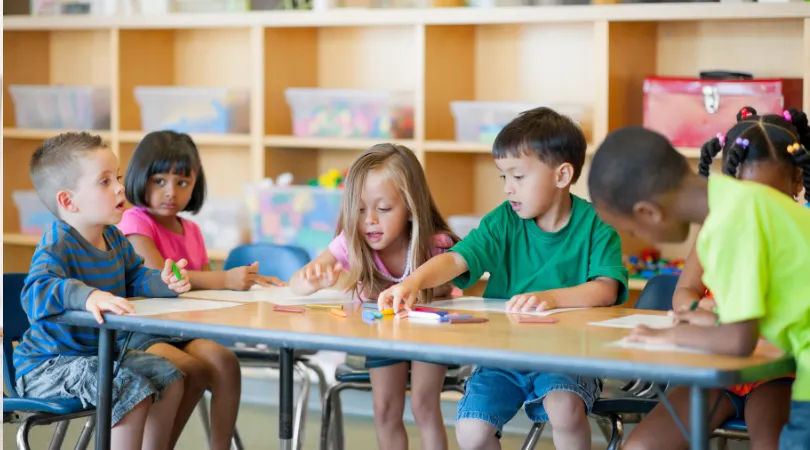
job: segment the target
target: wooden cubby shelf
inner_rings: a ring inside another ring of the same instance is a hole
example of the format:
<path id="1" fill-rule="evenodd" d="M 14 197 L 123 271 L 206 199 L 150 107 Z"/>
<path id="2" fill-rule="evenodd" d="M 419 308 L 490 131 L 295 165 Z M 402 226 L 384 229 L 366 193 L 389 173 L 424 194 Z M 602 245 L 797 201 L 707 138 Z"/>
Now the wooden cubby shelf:
<path id="1" fill-rule="evenodd" d="M 10 194 L 15 190 L 32 188 L 26 168 L 32 152 L 42 140 L 60 131 L 17 129 L 8 84 L 93 85 L 111 88 L 111 130 L 98 131 L 110 144 L 124 172 L 135 147 L 144 134 L 140 109 L 132 91 L 137 86 L 202 86 L 247 89 L 250 94 L 250 127 L 244 134 L 192 134 L 199 147 L 208 178 L 209 195 L 216 197 L 243 196 L 244 184 L 290 172 L 300 184 L 330 169 L 344 170 L 361 151 L 380 141 L 393 141 L 412 148 L 424 166 L 433 195 L 443 215 L 482 215 L 503 201 L 502 186 L 487 143 L 455 141 L 455 122 L 449 104 L 454 101 L 524 101 L 561 107 L 574 104 L 582 109 L 581 124 L 592 154 L 607 133 L 621 126 L 642 124 L 642 82 L 650 75 L 696 77 L 701 70 L 720 69 L 752 72 L 758 77 L 804 78 L 804 109 L 810 109 L 810 8 L 807 3 L 684 3 L 495 8 L 448 8 L 393 10 L 344 10 L 112 17 L 4 17 L 4 260 L 6 270 L 25 270 L 36 239 L 19 234 L 18 214 Z M 294 136 L 290 109 L 284 96 L 287 88 L 381 89 L 413 92 L 414 136 L 409 139 L 378 139 L 308 138 Z M 684 257 L 690 245 L 661 246 L 664 257 Z M 587 198 L 587 163 L 572 192 Z M 648 244 L 624 236 L 624 252 L 634 253 Z M 680 151 L 695 164 L 700 149 L 683 147 Z M 644 284 L 636 279 L 631 285 L 637 290 Z"/>

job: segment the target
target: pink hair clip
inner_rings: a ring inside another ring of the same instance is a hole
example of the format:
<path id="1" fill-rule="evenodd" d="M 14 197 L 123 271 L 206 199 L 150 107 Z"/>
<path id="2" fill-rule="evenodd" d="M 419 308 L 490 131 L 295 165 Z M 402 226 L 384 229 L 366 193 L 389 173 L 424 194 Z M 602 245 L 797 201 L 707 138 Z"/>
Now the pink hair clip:
<path id="1" fill-rule="evenodd" d="M 721 145 L 721 146 L 725 146 L 725 135 L 724 135 L 721 133 L 717 133 L 716 136 Z"/>
<path id="2" fill-rule="evenodd" d="M 791 113 L 787 110 L 784 110 L 782 114 L 786 121 L 791 122 L 792 122 L 792 117 Z"/>

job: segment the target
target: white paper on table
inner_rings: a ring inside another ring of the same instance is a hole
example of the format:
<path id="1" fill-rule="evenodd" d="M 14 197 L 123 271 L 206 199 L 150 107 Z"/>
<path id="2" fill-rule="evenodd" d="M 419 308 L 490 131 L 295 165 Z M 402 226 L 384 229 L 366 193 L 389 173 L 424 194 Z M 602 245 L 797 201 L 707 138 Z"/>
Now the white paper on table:
<path id="1" fill-rule="evenodd" d="M 512 313 L 505 310 L 505 306 L 506 300 L 492 299 L 485 299 L 481 297 L 460 297 L 456 299 L 436 301 L 426 305 L 432 308 L 481 312 Z M 545 316 L 570 311 L 580 310 L 588 308 L 577 307 L 579 308 L 558 308 L 541 312 L 535 311 L 514 313 L 522 315 Z"/>
<path id="2" fill-rule="evenodd" d="M 626 316 L 598 322 L 590 322 L 589 325 L 601 326 L 606 327 L 625 328 L 632 329 L 639 325 L 644 325 L 651 328 L 661 329 L 674 327 L 674 321 L 672 317 L 666 316 L 643 314 L 634 314 L 632 315 Z"/>
<path id="3" fill-rule="evenodd" d="M 244 291 L 220 290 L 202 290 L 192 291 L 182 294 L 181 297 L 188 298 L 226 301 L 247 303 L 254 302 L 266 302 L 286 306 L 298 306 L 312 304 L 348 304 L 354 301 L 350 294 L 339 290 L 327 289 L 321 290 L 308 296 L 294 295 L 289 287 L 265 287 L 254 285 L 251 289 Z"/>
<path id="4" fill-rule="evenodd" d="M 630 342 L 625 338 L 606 344 L 608 346 L 636 350 L 641 350 L 657 352 L 674 352 L 700 354 L 709 354 L 710 352 L 703 350 L 679 346 L 672 344 L 654 344 L 650 343 Z"/>
<path id="5" fill-rule="evenodd" d="M 136 300 L 131 302 L 134 306 L 136 310 L 135 314 L 129 314 L 127 315 L 144 316 L 180 312 L 198 311 L 218 309 L 230 307 L 239 306 L 239 303 L 202 300 L 197 300 L 177 298 L 148 298 L 150 299 Z"/>

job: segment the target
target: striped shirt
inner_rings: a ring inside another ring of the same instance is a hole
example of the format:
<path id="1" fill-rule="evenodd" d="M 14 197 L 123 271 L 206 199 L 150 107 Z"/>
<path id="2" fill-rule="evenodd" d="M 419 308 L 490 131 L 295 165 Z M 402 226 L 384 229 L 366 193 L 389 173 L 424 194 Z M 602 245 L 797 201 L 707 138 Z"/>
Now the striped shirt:
<path id="1" fill-rule="evenodd" d="M 176 297 L 176 293 L 163 282 L 158 271 L 146 268 L 141 257 L 136 253 L 129 242 L 115 226 L 106 226 L 103 232 L 108 251 L 102 251 L 91 244 L 74 228 L 61 220 L 56 221 L 37 246 L 21 296 L 21 302 L 31 324 L 15 349 L 13 360 L 16 371 L 16 378 L 20 378 L 42 362 L 59 355 L 71 355 L 90 356 L 97 354 L 99 333 L 97 328 L 76 326 L 46 321 L 48 317 L 60 314 L 68 310 L 86 310 L 85 305 L 87 298 L 94 290 L 99 289 L 121 297 Z"/>

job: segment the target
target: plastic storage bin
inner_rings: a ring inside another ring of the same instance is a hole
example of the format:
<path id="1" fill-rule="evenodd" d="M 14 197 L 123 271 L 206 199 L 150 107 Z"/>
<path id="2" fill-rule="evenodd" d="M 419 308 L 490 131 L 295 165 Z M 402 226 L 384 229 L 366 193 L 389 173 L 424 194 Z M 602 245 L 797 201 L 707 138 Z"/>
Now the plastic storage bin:
<path id="1" fill-rule="evenodd" d="M 296 246 L 306 249 L 313 259 L 326 249 L 334 237 L 340 210 L 343 190 L 308 186 L 274 187 L 256 187 L 250 190 L 248 205 L 253 215 L 251 233 L 251 240 L 255 243 L 265 243 Z"/>
<path id="2" fill-rule="evenodd" d="M 293 135 L 307 137 L 377 138 L 412 138 L 414 129 L 413 118 L 413 93 L 402 92 L 363 90 L 339 90 L 296 88 L 290 88 L 285 91 L 287 102 L 292 109 L 293 127 Z"/>
<path id="3" fill-rule="evenodd" d="M 141 110 L 142 127 L 143 131 L 171 130 L 182 133 L 247 133 L 249 129 L 249 90 L 211 87 L 154 87 L 138 86 L 134 91 Z"/>
<path id="4" fill-rule="evenodd" d="M 457 216 L 450 216 L 448 219 L 448 224 L 451 230 L 462 239 L 469 234 L 470 231 L 478 227 L 483 216 L 465 215 L 459 215 Z"/>
<path id="5" fill-rule="evenodd" d="M 42 202 L 34 189 L 24 191 L 12 191 L 12 197 L 19 214 L 20 228 L 20 232 L 24 234 L 37 236 L 41 235 L 48 229 L 57 218 L 52 214 Z"/>
<path id="6" fill-rule="evenodd" d="M 515 102 L 489 102 L 467 101 L 457 101 L 450 104 L 455 121 L 456 129 L 456 140 L 462 142 L 477 142 L 492 143 L 497 135 L 503 128 L 507 124 L 522 112 L 544 105 L 535 103 Z M 549 106 L 556 111 L 571 118 L 579 124 L 583 111 L 582 107 L 567 105 Z"/>
<path id="7" fill-rule="evenodd" d="M 16 124 L 17 128 L 50 129 L 59 129 L 104 130 L 110 128 L 110 91 L 108 87 L 85 86 L 11 85 L 9 89 L 14 105 Z"/>
<path id="8" fill-rule="evenodd" d="M 249 10 L 249 0 L 175 0 L 175 12 L 200 13 L 231 12 L 244 12 Z"/>

